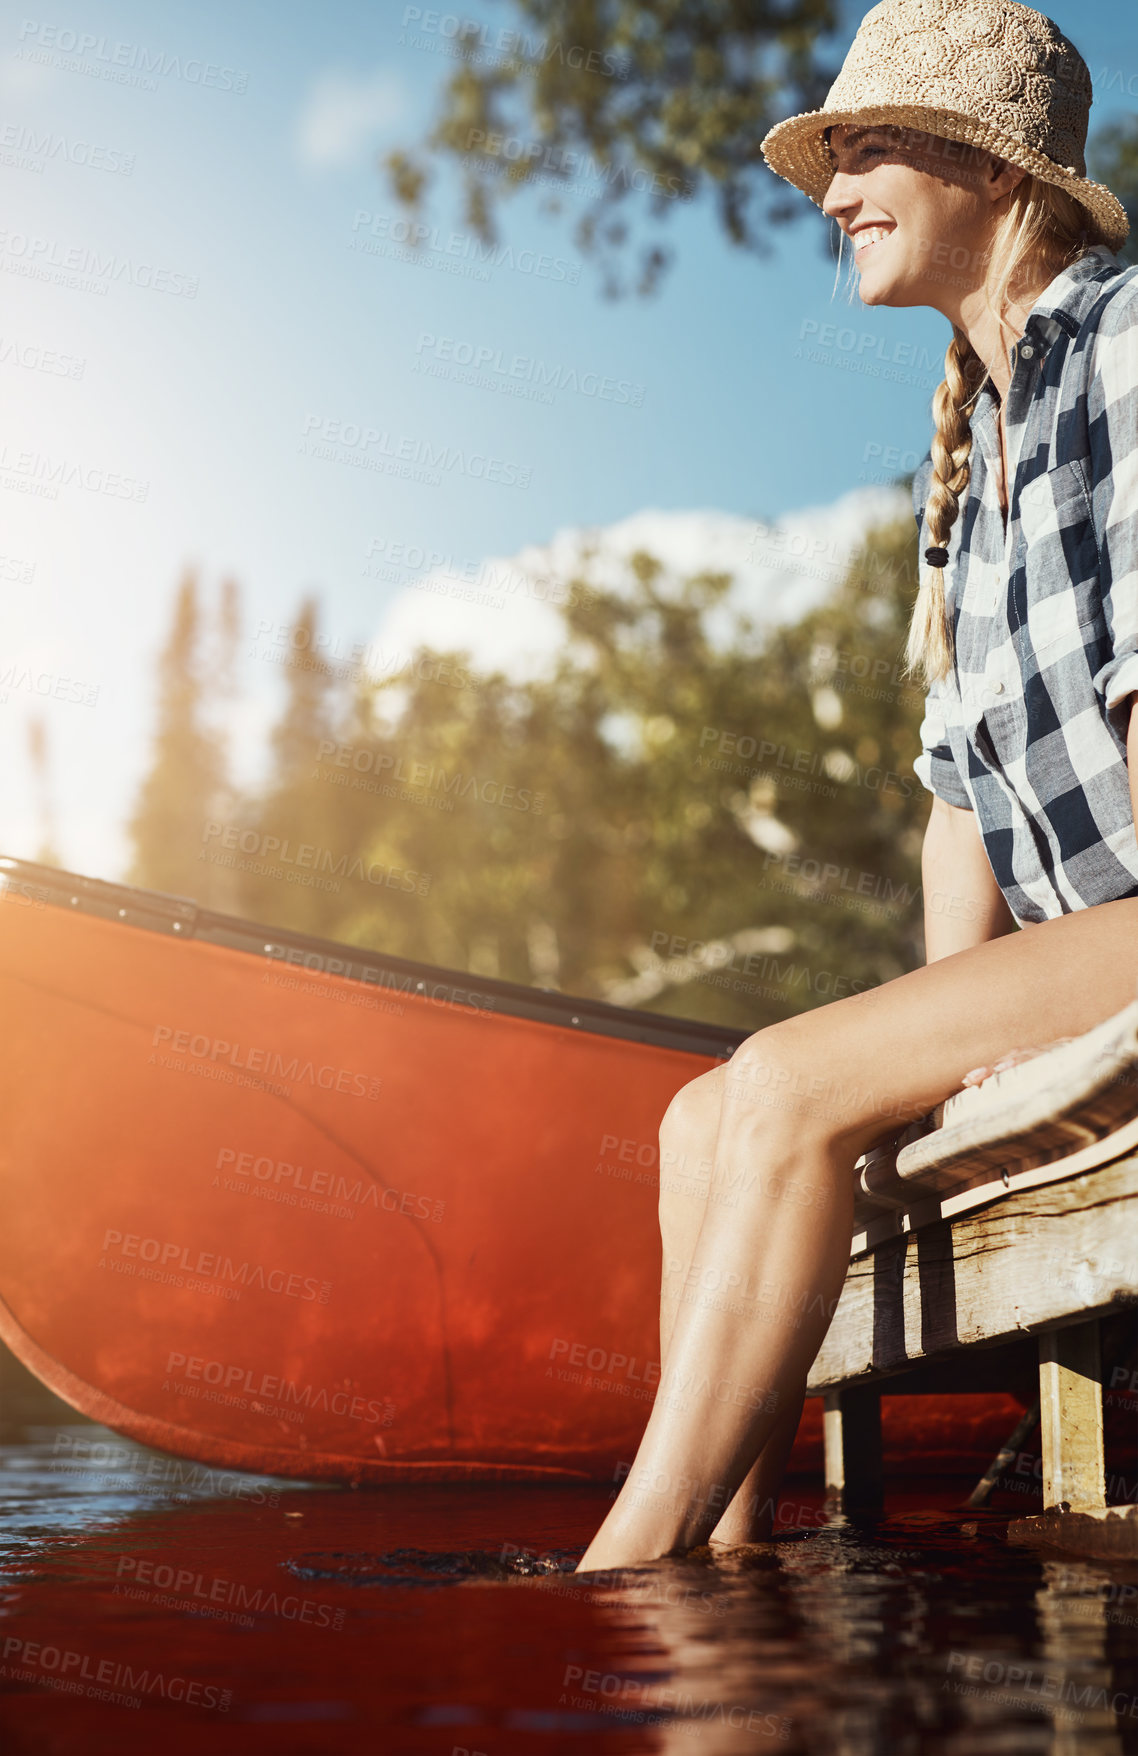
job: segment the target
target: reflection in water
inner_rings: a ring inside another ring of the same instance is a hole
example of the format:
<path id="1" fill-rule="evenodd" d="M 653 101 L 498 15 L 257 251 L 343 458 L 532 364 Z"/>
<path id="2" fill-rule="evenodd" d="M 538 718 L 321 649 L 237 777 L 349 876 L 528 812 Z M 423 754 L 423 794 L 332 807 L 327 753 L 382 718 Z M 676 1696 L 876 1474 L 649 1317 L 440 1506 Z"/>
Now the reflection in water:
<path id="1" fill-rule="evenodd" d="M 907 1756 L 908 1752 L 1120 1753 L 1138 1745 L 1138 1567 L 1045 1559 L 1004 1542 L 1004 1516 L 959 1512 L 960 1484 L 923 1485 L 919 1501 L 873 1523 L 825 1517 L 819 1501 L 796 1509 L 804 1524 L 744 1551 L 710 1551 L 614 1575 L 575 1576 L 571 1570 L 599 1519 L 604 1489 L 567 1487 L 396 1487 L 357 1493 L 198 1470 L 86 1426 L 21 1433 L 0 1455 L 4 1749 L 101 1748 L 197 1752 L 218 1740 L 236 1751 L 417 1753 L 644 1752 L 818 1752 L 820 1756 Z"/>
<path id="2" fill-rule="evenodd" d="M 880 1522 L 875 1530 L 837 1517 L 829 1525 L 744 1551 L 665 1564 L 625 1576 L 600 1597 L 607 1617 L 627 1641 L 624 1672 L 592 1679 L 591 1689 L 625 1710 L 629 1723 L 656 1724 L 663 1751 L 737 1752 L 786 1743 L 852 1756 L 910 1750 L 1116 1752 L 1137 1747 L 1138 1617 L 1118 1606 L 1138 1602 L 1138 1569 L 1033 1561 L 1003 1547 L 1001 1519 L 913 1513 Z"/>
<path id="3" fill-rule="evenodd" d="M 1057 1690 L 1055 1756 L 1072 1756 L 1085 1745 L 1091 1727 L 1096 1735 L 1095 1750 L 1121 1753 L 1124 1747 L 1118 1727 L 1129 1719 L 1132 1732 L 1138 1724 L 1138 1697 L 1116 1702 L 1109 1647 L 1112 1630 L 1130 1629 L 1129 1646 L 1138 1647 L 1133 1630 L 1138 1629 L 1138 1617 L 1124 1606 L 1138 1606 L 1138 1586 L 1120 1576 L 1131 1569 L 1115 1570 L 1117 1577 L 1095 1562 L 1044 1562 L 1043 1581 L 1036 1595 L 1043 1665 L 1049 1675 L 1048 1686 Z"/>

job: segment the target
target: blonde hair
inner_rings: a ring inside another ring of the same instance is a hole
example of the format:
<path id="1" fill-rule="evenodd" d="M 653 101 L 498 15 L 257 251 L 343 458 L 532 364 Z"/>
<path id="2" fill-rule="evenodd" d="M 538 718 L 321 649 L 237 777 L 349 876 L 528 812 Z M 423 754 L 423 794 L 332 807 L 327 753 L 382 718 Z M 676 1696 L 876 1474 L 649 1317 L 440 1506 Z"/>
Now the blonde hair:
<path id="1" fill-rule="evenodd" d="M 931 450 L 933 469 L 925 511 L 930 546 L 919 560 L 920 584 L 908 631 L 905 655 L 905 674 L 922 673 L 926 684 L 947 676 L 954 666 L 953 638 L 945 599 L 944 576 L 949 538 L 969 489 L 972 438 L 969 421 L 970 408 L 989 374 L 962 331 L 955 328 L 945 356 L 945 376 L 932 401 L 935 429 Z M 1016 296 L 1030 293 L 1042 269 L 1052 278 L 1102 240 L 1087 209 L 1066 192 L 1029 174 L 1009 193 L 1007 212 L 1000 217 L 988 257 L 985 283 L 989 304 L 1009 342 L 1013 333 L 1005 313 Z"/>

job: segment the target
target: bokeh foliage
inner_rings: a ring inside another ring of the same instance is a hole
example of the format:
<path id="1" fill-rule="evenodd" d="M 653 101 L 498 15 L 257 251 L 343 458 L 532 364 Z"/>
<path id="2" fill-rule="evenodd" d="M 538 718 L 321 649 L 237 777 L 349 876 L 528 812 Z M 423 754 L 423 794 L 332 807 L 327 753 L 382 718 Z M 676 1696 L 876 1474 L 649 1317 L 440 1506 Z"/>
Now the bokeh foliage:
<path id="1" fill-rule="evenodd" d="M 915 584 L 916 535 L 910 518 L 872 533 L 824 603 L 796 623 L 764 628 L 731 612 L 729 575 L 674 578 L 649 554 L 633 556 L 619 586 L 600 587 L 586 563 L 564 598 L 565 639 L 552 672 L 534 681 L 473 672 L 468 655 L 421 652 L 405 672 L 374 680 L 319 658 L 317 604 L 302 604 L 265 785 L 240 799 L 226 783 L 202 669 L 189 636 L 194 585 L 183 584 L 165 664 L 159 741 L 134 819 L 135 881 L 215 901 L 223 882 L 229 908 L 260 920 L 463 970 L 742 1025 L 761 1024 L 893 976 L 922 960 L 919 852 L 929 799 L 911 773 L 923 698 L 900 674 L 900 657 Z M 185 742 L 179 766 L 170 766 L 171 701 Z"/>
<path id="2" fill-rule="evenodd" d="M 389 153 L 382 162 L 394 194 L 417 214 L 442 163 L 455 167 L 461 180 L 464 223 L 482 239 L 496 242 L 501 203 L 523 186 L 540 191 L 546 211 L 580 208 L 572 236 L 578 249 L 599 261 L 607 293 L 624 291 L 622 273 L 630 252 L 638 262 L 637 290 L 650 291 L 671 256 L 660 223 L 682 202 L 711 193 L 724 231 L 736 243 L 761 251 L 771 224 L 799 215 L 806 204 L 765 168 L 760 141 L 782 115 L 819 106 L 837 69 L 821 45 L 837 23 L 834 0 L 650 0 L 513 0 L 501 26 L 464 25 L 448 44 L 458 64 L 440 94 L 435 119 L 420 147 Z"/>
<path id="3" fill-rule="evenodd" d="M 1118 254 L 1129 264 L 1138 263 L 1138 117 L 1131 116 L 1108 125 L 1099 131 L 1092 139 L 1088 153 L 1088 168 L 1091 176 L 1107 185 L 1117 196 L 1127 211 L 1131 224 L 1131 234 Z"/>

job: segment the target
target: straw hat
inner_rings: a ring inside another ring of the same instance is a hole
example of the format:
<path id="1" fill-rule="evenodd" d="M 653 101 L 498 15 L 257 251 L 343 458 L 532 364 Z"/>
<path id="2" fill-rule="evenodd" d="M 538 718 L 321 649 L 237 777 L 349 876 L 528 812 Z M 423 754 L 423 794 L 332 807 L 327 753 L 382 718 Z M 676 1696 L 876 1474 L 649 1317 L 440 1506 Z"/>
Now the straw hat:
<path id="1" fill-rule="evenodd" d="M 820 205 L 835 170 L 823 131 L 834 124 L 876 122 L 915 129 L 945 139 L 974 144 L 1068 192 L 1089 211 L 1104 241 L 1116 250 L 1127 238 L 1130 220 L 1111 190 L 1086 178 L 1085 147 L 1092 92 L 1091 77 L 1081 56 L 1050 19 L 1015 0 L 882 0 L 865 17 L 822 109 L 783 120 L 767 133 L 761 148 L 770 167 Z"/>

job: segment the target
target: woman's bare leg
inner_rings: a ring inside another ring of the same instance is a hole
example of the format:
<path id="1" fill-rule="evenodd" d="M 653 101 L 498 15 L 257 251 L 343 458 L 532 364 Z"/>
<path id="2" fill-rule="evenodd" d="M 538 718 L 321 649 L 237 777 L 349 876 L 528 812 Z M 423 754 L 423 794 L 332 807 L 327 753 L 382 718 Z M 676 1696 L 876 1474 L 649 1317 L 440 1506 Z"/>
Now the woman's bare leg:
<path id="1" fill-rule="evenodd" d="M 727 1066 L 710 1190 L 691 1263 L 683 1276 L 660 1389 L 631 1472 L 581 1563 L 582 1570 L 629 1565 L 706 1541 L 796 1395 L 829 1325 L 845 1277 L 852 1223 L 854 1161 L 873 1141 L 929 1111 L 958 1088 L 967 1070 L 994 1062 L 1016 1045 L 1084 1032 L 1134 999 L 1138 990 L 1138 899 L 1125 899 L 1073 913 L 952 955 L 866 992 L 786 1020 L 748 1039 Z M 717 1191 L 738 1186 L 743 1193 L 735 1210 L 713 1199 Z"/>
<path id="2" fill-rule="evenodd" d="M 709 1197 L 723 1097 L 725 1069 L 719 1067 L 689 1083 L 676 1096 L 665 1115 L 660 1130 L 660 1182 L 659 1215 L 663 1258 L 660 1318 L 660 1358 L 662 1372 L 666 1372 L 671 1336 L 678 1310 L 681 1290 L 693 1259 Z M 777 1424 L 708 1540 L 714 1544 L 737 1545 L 766 1539 L 771 1533 L 779 1488 L 799 1424 L 805 1384 L 780 1412 Z M 732 1210 L 739 1208 L 744 1190 L 718 1188 L 713 1199 Z"/>

